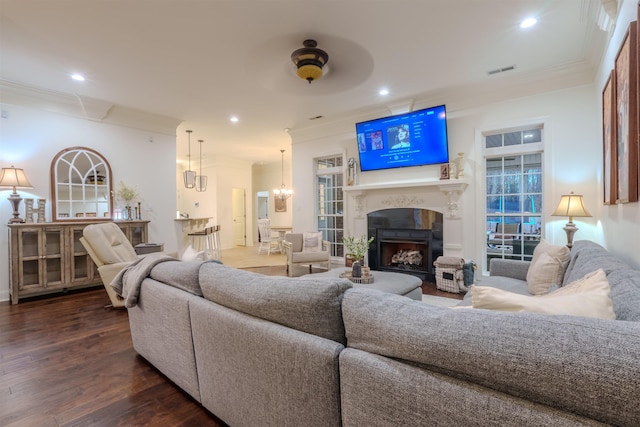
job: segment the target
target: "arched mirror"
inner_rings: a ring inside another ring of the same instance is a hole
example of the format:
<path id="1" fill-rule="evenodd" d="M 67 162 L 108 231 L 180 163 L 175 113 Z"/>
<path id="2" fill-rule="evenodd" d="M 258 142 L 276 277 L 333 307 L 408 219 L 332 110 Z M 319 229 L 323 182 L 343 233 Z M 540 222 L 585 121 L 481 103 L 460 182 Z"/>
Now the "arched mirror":
<path id="1" fill-rule="evenodd" d="M 106 159 L 96 151 L 85 147 L 72 147 L 61 151 L 54 158 L 51 165 L 51 179 L 52 211 L 53 221 L 102 220 L 112 220 L 112 178 L 110 166 Z"/>

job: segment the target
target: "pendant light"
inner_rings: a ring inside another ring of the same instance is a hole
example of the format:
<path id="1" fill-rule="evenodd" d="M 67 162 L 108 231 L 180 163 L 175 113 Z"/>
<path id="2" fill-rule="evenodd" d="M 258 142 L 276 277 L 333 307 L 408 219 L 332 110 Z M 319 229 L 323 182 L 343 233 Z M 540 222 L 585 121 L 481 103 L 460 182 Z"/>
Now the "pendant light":
<path id="1" fill-rule="evenodd" d="M 203 176 L 202 173 L 203 172 L 202 165 L 202 146 L 203 140 L 199 140 L 200 146 L 200 171 L 201 175 L 196 175 L 195 180 L 195 188 L 197 192 L 202 192 L 206 191 L 207 185 L 207 176 Z"/>
<path id="2" fill-rule="evenodd" d="M 286 189 L 284 182 L 284 149 L 281 149 L 282 163 L 282 175 L 281 186 L 279 189 L 275 189 L 274 192 L 274 196 L 276 199 L 285 200 L 292 196 L 293 191 L 290 189 Z"/>
<path id="3" fill-rule="evenodd" d="M 190 152 L 190 136 L 193 130 L 185 130 L 188 134 L 188 161 L 188 170 L 184 171 L 183 175 L 185 188 L 190 189 L 194 188 L 195 184 L 195 180 L 196 172 L 190 169 L 190 161 L 191 157 Z"/>

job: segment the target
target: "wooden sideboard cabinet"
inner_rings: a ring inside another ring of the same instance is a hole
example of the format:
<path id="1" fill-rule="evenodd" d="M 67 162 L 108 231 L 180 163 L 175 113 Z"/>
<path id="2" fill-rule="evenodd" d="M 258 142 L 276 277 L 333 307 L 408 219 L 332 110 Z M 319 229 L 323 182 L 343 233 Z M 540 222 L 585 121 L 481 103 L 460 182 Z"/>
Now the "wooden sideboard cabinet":
<path id="1" fill-rule="evenodd" d="M 34 296 L 99 285 L 101 281 L 95 265 L 79 240 L 85 227 L 93 222 L 58 222 L 54 223 L 33 223 L 9 224 L 10 287 L 11 303 L 16 305 L 20 298 Z M 133 245 L 147 242 L 148 228 L 148 221 L 119 221 L 116 222 Z"/>

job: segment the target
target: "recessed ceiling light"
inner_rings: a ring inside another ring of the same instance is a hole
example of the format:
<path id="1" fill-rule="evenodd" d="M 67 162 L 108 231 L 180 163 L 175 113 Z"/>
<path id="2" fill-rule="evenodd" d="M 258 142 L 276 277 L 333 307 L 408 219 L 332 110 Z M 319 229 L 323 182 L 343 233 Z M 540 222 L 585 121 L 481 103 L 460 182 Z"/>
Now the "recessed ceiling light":
<path id="1" fill-rule="evenodd" d="M 237 116 L 231 116 L 230 119 L 231 122 L 236 123 L 240 120 L 239 119 Z"/>
<path id="2" fill-rule="evenodd" d="M 85 77 L 82 75 L 78 73 L 75 73 L 71 75 L 71 77 L 72 79 L 78 81 L 85 81 Z"/>
<path id="3" fill-rule="evenodd" d="M 379 95 L 384 96 L 388 95 L 389 94 L 389 90 L 385 88 L 383 88 L 379 90 Z"/>
<path id="4" fill-rule="evenodd" d="M 528 28 L 533 26 L 537 23 L 537 19 L 533 17 L 531 17 L 524 19 L 520 24 L 520 28 Z"/>

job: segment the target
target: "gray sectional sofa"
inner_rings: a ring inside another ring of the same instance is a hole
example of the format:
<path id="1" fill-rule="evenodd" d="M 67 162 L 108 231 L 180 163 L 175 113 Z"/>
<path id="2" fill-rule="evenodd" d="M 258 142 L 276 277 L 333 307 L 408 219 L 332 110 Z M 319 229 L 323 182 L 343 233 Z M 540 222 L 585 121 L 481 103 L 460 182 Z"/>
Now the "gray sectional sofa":
<path id="1" fill-rule="evenodd" d="M 400 296 L 352 286 L 346 279 L 305 277 L 297 278 L 263 276 L 213 263 L 166 261 L 153 266 L 141 283 L 124 286 L 124 292 L 138 292 L 137 301 L 128 308 L 133 341 L 136 351 L 211 412 L 231 426 L 520 426 L 638 425 L 640 418 L 640 274 L 609 255 L 602 247 L 590 242 L 575 242 L 566 281 L 602 267 L 608 274 L 617 320 L 435 307 Z M 486 285 L 492 281 L 514 284 L 517 279 L 493 276 L 482 281 Z"/>

